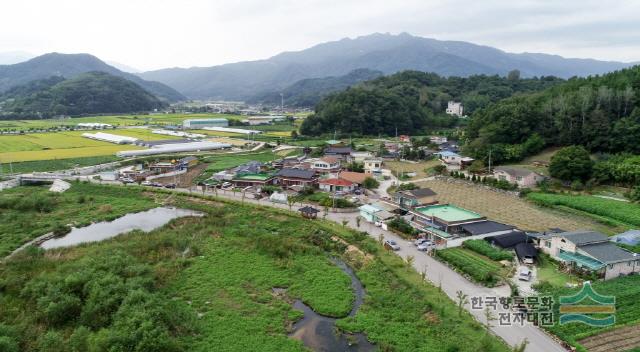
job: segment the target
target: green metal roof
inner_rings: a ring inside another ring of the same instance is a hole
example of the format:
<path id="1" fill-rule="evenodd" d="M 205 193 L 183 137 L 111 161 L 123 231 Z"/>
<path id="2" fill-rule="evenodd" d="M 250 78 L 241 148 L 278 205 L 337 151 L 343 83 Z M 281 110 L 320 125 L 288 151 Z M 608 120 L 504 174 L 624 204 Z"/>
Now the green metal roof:
<path id="1" fill-rule="evenodd" d="M 604 267 L 604 264 L 592 258 L 576 253 L 572 253 L 564 251 L 560 251 L 559 258 L 565 261 L 571 262 L 575 262 L 579 266 L 586 267 L 592 270 L 597 270 Z"/>
<path id="2" fill-rule="evenodd" d="M 432 205 L 434 206 L 419 207 L 414 210 L 426 216 L 433 217 L 440 219 L 447 222 L 458 222 L 478 219 L 483 217 L 480 214 L 461 208 L 451 205 Z"/>
<path id="3" fill-rule="evenodd" d="M 238 175 L 233 179 L 240 180 L 251 180 L 264 181 L 274 176 L 271 174 L 240 174 L 242 175 Z"/>

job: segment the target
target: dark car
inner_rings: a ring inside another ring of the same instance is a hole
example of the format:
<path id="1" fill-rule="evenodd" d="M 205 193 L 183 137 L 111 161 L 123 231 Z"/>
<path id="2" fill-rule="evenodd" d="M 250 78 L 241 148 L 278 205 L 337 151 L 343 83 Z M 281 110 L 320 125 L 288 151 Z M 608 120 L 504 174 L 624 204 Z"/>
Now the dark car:
<path id="1" fill-rule="evenodd" d="M 174 189 L 176 188 L 176 184 L 174 183 L 171 183 L 164 185 L 164 187 L 170 189 Z"/>

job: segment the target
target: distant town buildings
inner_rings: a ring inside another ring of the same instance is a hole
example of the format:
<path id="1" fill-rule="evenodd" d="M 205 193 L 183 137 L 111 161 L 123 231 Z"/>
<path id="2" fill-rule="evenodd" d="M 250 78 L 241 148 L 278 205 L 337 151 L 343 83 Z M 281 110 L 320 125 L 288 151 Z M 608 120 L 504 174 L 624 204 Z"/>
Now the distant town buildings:
<path id="1" fill-rule="evenodd" d="M 461 117 L 463 116 L 463 110 L 464 112 L 463 106 L 461 102 L 449 101 L 447 106 L 446 113 L 450 115 Z"/>

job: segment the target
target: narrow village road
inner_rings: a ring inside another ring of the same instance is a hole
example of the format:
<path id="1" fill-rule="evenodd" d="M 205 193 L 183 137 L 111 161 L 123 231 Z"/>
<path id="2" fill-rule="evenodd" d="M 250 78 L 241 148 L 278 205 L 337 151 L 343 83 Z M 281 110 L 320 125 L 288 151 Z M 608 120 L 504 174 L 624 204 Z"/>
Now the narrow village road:
<path id="1" fill-rule="evenodd" d="M 413 265 L 416 272 L 426 272 L 426 279 L 436 286 L 440 286 L 445 293 L 455 302 L 458 290 L 464 292 L 469 298 L 476 297 L 509 297 L 509 286 L 504 286 L 497 288 L 487 288 L 471 282 L 447 266 L 428 255 L 420 251 L 410 242 L 399 237 L 391 232 L 382 229 L 362 220 L 358 228 L 356 220 L 359 214 L 358 212 L 348 213 L 338 213 L 330 212 L 326 219 L 341 224 L 343 220 L 348 221 L 347 226 L 360 231 L 365 231 L 373 238 L 377 240 L 381 233 L 385 239 L 395 240 L 401 248 L 395 253 L 403 258 L 410 256 L 415 257 Z M 506 326 L 500 326 L 498 321 L 493 321 L 491 331 L 512 346 L 522 343 L 526 338 L 529 342 L 526 352 L 559 352 L 566 351 L 555 339 L 531 324 Z M 256 200 L 245 197 L 245 202 L 289 210 L 289 205 L 273 203 L 268 200 Z M 465 307 L 480 323 L 486 323 L 484 310 L 474 310 L 469 303 Z M 240 193 L 218 191 L 218 197 L 236 200 L 243 200 Z M 202 194 L 202 192 L 185 189 L 179 189 L 176 191 L 197 193 Z M 292 206 L 291 210 L 297 210 L 303 205 L 297 204 Z M 501 310 L 492 313 L 497 318 Z M 212 192 L 207 192 L 208 195 L 216 195 Z"/>

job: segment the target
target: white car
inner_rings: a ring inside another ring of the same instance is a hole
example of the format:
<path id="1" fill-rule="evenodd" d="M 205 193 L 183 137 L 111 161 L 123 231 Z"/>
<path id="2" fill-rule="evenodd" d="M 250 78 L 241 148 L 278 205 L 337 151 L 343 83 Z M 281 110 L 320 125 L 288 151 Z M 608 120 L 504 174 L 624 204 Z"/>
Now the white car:
<path id="1" fill-rule="evenodd" d="M 418 246 L 425 242 L 428 242 L 428 240 L 424 238 L 419 238 L 415 240 L 414 243 L 415 246 Z"/>
<path id="2" fill-rule="evenodd" d="M 400 250 L 400 247 L 395 241 L 391 240 L 386 240 L 385 243 L 385 247 L 387 247 L 395 251 Z"/>
<path id="3" fill-rule="evenodd" d="M 522 267 L 524 268 L 520 268 L 518 275 L 518 279 L 522 281 L 530 281 L 532 276 L 532 273 L 530 269 L 526 267 Z"/>
<path id="4" fill-rule="evenodd" d="M 150 181 L 143 181 L 141 184 L 141 185 L 146 186 L 153 186 L 153 183 Z"/>
<path id="5" fill-rule="evenodd" d="M 431 242 L 430 241 L 426 241 L 418 245 L 417 249 L 420 251 L 426 251 L 433 246 Z"/>

